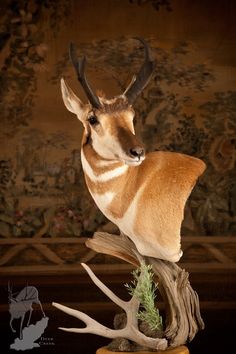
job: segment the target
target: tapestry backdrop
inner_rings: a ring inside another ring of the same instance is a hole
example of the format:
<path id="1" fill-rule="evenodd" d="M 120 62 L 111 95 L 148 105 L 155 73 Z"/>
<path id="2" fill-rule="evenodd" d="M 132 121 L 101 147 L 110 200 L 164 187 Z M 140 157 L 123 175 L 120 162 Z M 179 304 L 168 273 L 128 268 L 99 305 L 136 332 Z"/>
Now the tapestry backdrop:
<path id="1" fill-rule="evenodd" d="M 69 0 L 4 0 L 0 6 L 0 119 L 1 123 L 0 182 L 0 234 L 2 238 L 19 237 L 31 237 L 38 233 L 53 237 L 68 236 L 91 236 L 95 230 L 113 230 L 114 228 L 97 209 L 86 189 L 80 162 L 80 146 L 82 127 L 77 119 L 67 111 L 62 102 L 60 90 L 60 77 L 65 78 L 81 99 L 86 99 L 77 82 L 68 57 L 68 46 L 70 41 L 76 42 L 80 53 L 88 57 L 87 75 L 92 86 L 105 92 L 108 97 L 120 94 L 140 67 L 143 59 L 143 50 L 133 37 L 138 36 L 145 38 L 152 48 L 157 60 L 157 66 L 153 79 L 135 103 L 137 132 L 146 145 L 148 151 L 159 150 L 176 151 L 199 157 L 207 163 L 207 169 L 195 188 L 187 205 L 182 235 L 220 235 L 227 236 L 236 234 L 236 102 L 235 80 L 236 66 L 235 40 L 236 36 L 234 23 L 235 1 L 206 1 L 104 0 L 97 1 Z"/>

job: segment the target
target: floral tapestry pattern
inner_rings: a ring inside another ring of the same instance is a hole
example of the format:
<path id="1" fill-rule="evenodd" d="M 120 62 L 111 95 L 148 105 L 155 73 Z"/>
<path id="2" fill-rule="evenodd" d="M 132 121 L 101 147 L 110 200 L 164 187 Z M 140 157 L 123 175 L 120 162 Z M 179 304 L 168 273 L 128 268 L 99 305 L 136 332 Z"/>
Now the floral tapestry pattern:
<path id="1" fill-rule="evenodd" d="M 53 134 L 31 125 L 34 107 L 38 92 L 37 80 L 40 73 L 46 71 L 49 65 L 47 54 L 50 45 L 45 37 L 40 22 L 45 13 L 49 14 L 49 22 L 55 37 L 60 33 L 58 25 L 69 12 L 68 1 L 46 1 L 6 1 L 7 11 L 1 18 L 2 33 L 0 46 L 2 59 L 1 74 L 1 139 L 15 140 L 15 148 L 11 156 L 4 156 L 4 149 L 1 154 L 0 169 L 1 200 L 0 209 L 0 237 L 31 237 L 43 229 L 46 236 L 56 237 L 68 235 L 79 236 L 90 236 L 97 230 L 114 228 L 96 207 L 88 193 L 84 182 L 80 159 L 80 143 L 74 139 L 70 131 L 66 131 L 57 126 Z M 161 45 L 155 37 L 145 38 L 149 41 L 157 60 L 157 66 L 151 82 L 135 103 L 136 119 L 136 129 L 149 151 L 159 150 L 174 151 L 192 155 L 203 159 L 207 165 L 207 169 L 194 189 L 186 207 L 186 216 L 183 224 L 182 235 L 235 235 L 236 229 L 236 91 L 225 89 L 221 91 L 215 89 L 218 78 L 215 69 L 204 62 L 204 53 L 197 56 L 199 49 L 194 43 L 186 41 L 166 48 Z M 132 38 L 118 37 L 114 39 L 100 39 L 80 43 L 79 51 L 89 59 L 89 66 L 101 76 L 113 79 L 121 94 L 143 61 L 143 50 Z M 54 95 L 60 95 L 58 82 L 63 75 L 69 82 L 74 74 L 65 48 L 51 68 L 48 83 L 54 88 Z"/>

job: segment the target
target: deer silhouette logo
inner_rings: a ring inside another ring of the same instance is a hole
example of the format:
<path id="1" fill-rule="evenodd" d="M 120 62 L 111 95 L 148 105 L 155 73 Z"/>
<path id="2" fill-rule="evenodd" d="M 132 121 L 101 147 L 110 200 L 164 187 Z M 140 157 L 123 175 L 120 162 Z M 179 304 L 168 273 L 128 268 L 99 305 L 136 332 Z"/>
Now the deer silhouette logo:
<path id="1" fill-rule="evenodd" d="M 9 307 L 9 311 L 11 316 L 10 321 L 10 326 L 11 330 L 15 333 L 17 331 L 13 328 L 12 323 L 14 319 L 20 319 L 20 325 L 19 338 L 21 339 L 23 338 L 22 334 L 22 330 L 25 316 L 28 311 L 29 311 L 29 315 L 27 323 L 27 328 L 30 324 L 30 322 L 33 309 L 32 304 L 37 304 L 39 305 L 43 315 L 43 317 L 46 317 L 42 307 L 42 305 L 39 299 L 38 294 L 38 290 L 33 286 L 27 286 L 23 288 L 20 292 L 14 293 L 12 291 L 12 285 L 11 287 L 9 282 L 8 285 L 8 291 Z"/>

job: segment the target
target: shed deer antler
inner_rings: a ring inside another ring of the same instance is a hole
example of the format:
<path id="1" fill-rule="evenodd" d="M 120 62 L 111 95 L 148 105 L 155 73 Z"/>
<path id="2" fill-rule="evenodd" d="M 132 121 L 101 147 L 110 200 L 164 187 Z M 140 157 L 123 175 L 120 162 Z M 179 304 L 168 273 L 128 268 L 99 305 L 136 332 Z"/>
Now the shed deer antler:
<path id="1" fill-rule="evenodd" d="M 165 350 L 167 347 L 167 340 L 163 338 L 154 338 L 148 337 L 139 331 L 138 324 L 138 320 L 136 316 L 139 308 L 140 303 L 134 295 L 130 301 L 124 301 L 117 296 L 104 284 L 99 280 L 90 268 L 86 265 L 82 263 L 82 265 L 87 272 L 91 279 L 100 290 L 109 298 L 126 312 L 127 318 L 127 323 L 125 327 L 121 329 L 111 329 L 101 324 L 89 316 L 82 312 L 54 302 L 53 305 L 64 312 L 81 320 L 86 324 L 86 328 L 68 328 L 58 327 L 61 329 L 68 332 L 81 333 L 91 333 L 114 339 L 119 337 L 128 339 L 133 341 L 142 346 L 158 350 Z"/>

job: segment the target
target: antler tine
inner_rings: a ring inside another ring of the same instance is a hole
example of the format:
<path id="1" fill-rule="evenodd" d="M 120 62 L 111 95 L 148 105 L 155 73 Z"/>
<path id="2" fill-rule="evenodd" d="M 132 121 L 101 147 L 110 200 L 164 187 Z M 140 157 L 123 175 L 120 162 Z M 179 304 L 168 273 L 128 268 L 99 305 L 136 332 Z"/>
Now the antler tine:
<path id="1" fill-rule="evenodd" d="M 89 85 L 85 75 L 85 68 L 86 58 L 85 56 L 79 59 L 77 56 L 77 52 L 76 47 L 74 43 L 70 43 L 69 50 L 69 56 L 74 67 L 77 75 L 77 77 L 86 94 L 89 101 L 94 108 L 98 108 L 101 107 L 101 104 L 98 97 L 97 96 L 93 91 Z"/>
<path id="2" fill-rule="evenodd" d="M 61 329 L 68 332 L 81 333 L 92 333 L 103 336 L 109 338 L 126 338 L 139 344 L 146 347 L 157 350 L 165 350 L 167 347 L 167 340 L 164 338 L 154 338 L 146 336 L 145 334 L 139 331 L 138 325 L 138 321 L 136 316 L 138 311 L 140 302 L 134 295 L 129 301 L 124 301 L 117 296 L 104 284 L 99 280 L 90 268 L 87 265 L 83 264 L 82 265 L 89 275 L 91 279 L 100 290 L 109 297 L 112 301 L 123 309 L 126 313 L 127 319 L 127 323 L 125 327 L 121 329 L 112 329 L 104 326 L 86 314 L 82 312 L 57 303 L 52 302 L 52 305 L 62 311 L 83 321 L 86 325 L 86 327 L 80 328 L 68 328 L 58 327 Z"/>
<path id="3" fill-rule="evenodd" d="M 156 61 L 153 57 L 151 50 L 145 40 L 141 38 L 136 37 L 133 39 L 135 39 L 141 42 L 144 47 L 145 53 L 145 60 L 141 68 L 134 81 L 126 91 L 125 90 L 125 95 L 128 100 L 128 101 L 131 105 L 135 100 L 137 96 L 141 93 L 148 83 L 151 77 L 156 65 Z"/>

